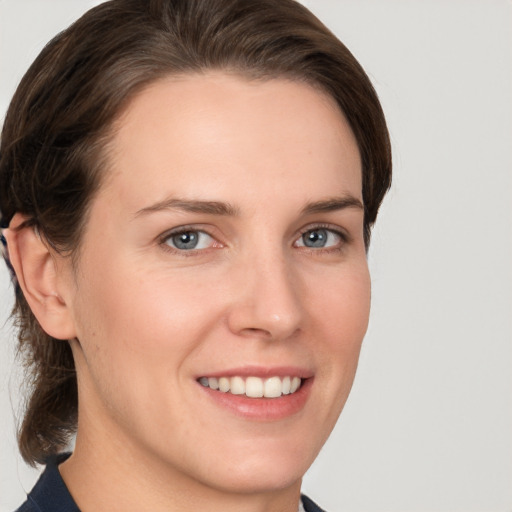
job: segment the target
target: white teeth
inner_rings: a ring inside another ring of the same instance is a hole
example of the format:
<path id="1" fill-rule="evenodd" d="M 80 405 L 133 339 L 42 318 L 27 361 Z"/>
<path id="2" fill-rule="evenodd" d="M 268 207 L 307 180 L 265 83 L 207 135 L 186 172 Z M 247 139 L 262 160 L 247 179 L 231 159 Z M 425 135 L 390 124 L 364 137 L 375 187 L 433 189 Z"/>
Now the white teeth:
<path id="1" fill-rule="evenodd" d="M 282 382 L 282 393 L 284 394 L 288 394 L 290 393 L 291 385 L 291 378 L 287 376 L 287 377 L 284 378 Z"/>
<path id="2" fill-rule="evenodd" d="M 281 396 L 282 392 L 282 385 L 280 377 L 271 377 L 273 378 L 266 379 L 264 383 L 264 389 L 263 393 L 265 397 L 271 398 L 275 398 Z"/>
<path id="3" fill-rule="evenodd" d="M 222 377 L 218 379 L 219 389 L 222 392 L 228 392 L 230 389 L 230 382 L 229 378 L 223 377 Z"/>
<path id="4" fill-rule="evenodd" d="M 290 393 L 294 393 L 299 387 L 301 383 L 301 382 L 300 378 L 296 377 L 293 377 L 291 384 Z"/>
<path id="5" fill-rule="evenodd" d="M 237 394 L 238 395 L 247 393 L 246 392 L 246 385 L 244 381 L 241 377 L 235 377 L 231 378 L 230 388 L 230 392 L 233 394 Z"/>
<path id="6" fill-rule="evenodd" d="M 248 377 L 246 381 L 246 396 L 254 398 L 263 397 L 264 392 L 264 388 L 263 379 L 256 377 Z"/>
<path id="7" fill-rule="evenodd" d="M 301 387 L 301 380 L 298 376 L 292 377 L 288 376 L 281 378 L 276 376 L 264 379 L 258 377 L 250 376 L 245 379 L 239 376 L 214 378 L 201 377 L 199 380 L 200 384 L 206 387 L 223 392 L 238 395 L 244 394 L 248 397 L 255 398 L 265 397 L 266 398 L 275 398 L 294 393 Z"/>

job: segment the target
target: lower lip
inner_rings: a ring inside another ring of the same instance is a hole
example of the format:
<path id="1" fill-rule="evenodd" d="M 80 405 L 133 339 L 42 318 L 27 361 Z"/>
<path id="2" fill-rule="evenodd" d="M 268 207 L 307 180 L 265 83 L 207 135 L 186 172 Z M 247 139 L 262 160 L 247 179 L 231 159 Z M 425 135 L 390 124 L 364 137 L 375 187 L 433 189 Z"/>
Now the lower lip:
<path id="1" fill-rule="evenodd" d="M 197 383 L 207 395 L 217 404 L 229 410 L 237 415 L 251 420 L 268 421 L 274 421 L 287 418 L 297 413 L 303 409 L 308 399 L 311 387 L 313 383 L 313 378 L 308 378 L 303 381 L 299 389 L 295 393 L 275 398 L 251 398 L 244 395 L 237 395 L 212 389 Z"/>

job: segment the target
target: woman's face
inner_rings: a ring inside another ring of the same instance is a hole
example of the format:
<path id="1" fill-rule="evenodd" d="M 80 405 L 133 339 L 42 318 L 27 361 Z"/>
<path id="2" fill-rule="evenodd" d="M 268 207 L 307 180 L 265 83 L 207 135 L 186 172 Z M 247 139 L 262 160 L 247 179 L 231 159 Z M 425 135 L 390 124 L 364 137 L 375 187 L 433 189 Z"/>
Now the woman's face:
<path id="1" fill-rule="evenodd" d="M 183 481 L 231 491 L 251 491 L 284 488 L 297 483 L 318 453 L 334 425 L 349 393 L 369 315 L 370 285 L 364 244 L 360 159 L 355 139 L 342 114 L 329 97 L 305 84 L 279 79 L 260 82 L 214 72 L 199 76 L 192 75 L 157 82 L 137 96 L 120 119 L 109 153 L 108 176 L 92 204 L 77 267 L 66 282 L 65 295 L 79 342 L 72 343 L 77 366 L 80 397 L 80 418 L 77 447 L 91 443 L 96 451 L 145 462 Z"/>

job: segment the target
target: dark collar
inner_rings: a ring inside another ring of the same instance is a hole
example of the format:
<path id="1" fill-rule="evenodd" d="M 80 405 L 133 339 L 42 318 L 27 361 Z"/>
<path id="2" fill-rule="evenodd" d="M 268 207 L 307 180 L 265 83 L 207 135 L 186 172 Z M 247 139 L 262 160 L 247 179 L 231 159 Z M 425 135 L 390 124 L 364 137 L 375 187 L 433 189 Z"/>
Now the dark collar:
<path id="1" fill-rule="evenodd" d="M 58 469 L 58 465 L 68 458 L 71 454 L 67 453 L 52 457 L 47 460 L 46 468 L 30 493 L 25 504 L 19 509 L 21 512 L 25 511 L 52 512 L 80 512 L 80 511 L 70 494 L 62 478 Z"/>
<path id="2" fill-rule="evenodd" d="M 322 509 L 317 505 L 311 499 L 304 495 L 301 495 L 302 502 L 304 507 L 305 512 L 326 512 Z"/>

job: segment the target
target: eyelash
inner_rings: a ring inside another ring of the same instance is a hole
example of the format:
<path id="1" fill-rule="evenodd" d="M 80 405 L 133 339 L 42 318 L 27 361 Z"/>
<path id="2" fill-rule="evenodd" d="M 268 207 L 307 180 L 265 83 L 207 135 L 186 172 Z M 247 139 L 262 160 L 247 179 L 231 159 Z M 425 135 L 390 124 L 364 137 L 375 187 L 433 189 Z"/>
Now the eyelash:
<path id="1" fill-rule="evenodd" d="M 185 225 L 167 232 L 159 237 L 159 245 L 167 252 L 186 257 L 200 256 L 210 249 L 216 249 L 219 247 L 211 247 L 204 249 L 198 249 L 182 250 L 172 247 L 167 243 L 172 237 L 189 232 L 204 233 L 216 241 L 215 237 L 205 229 L 202 229 L 196 225 L 189 226 Z M 336 246 L 324 248 L 316 248 L 304 246 L 298 247 L 303 251 L 316 254 L 327 253 L 337 253 L 343 251 L 346 244 L 350 242 L 350 238 L 348 234 L 337 227 L 335 229 L 332 225 L 326 224 L 317 224 L 312 226 L 308 226 L 299 232 L 299 236 L 295 239 L 294 244 L 299 240 L 307 233 L 317 230 L 326 230 L 334 234 L 340 238 L 340 243 Z"/>

